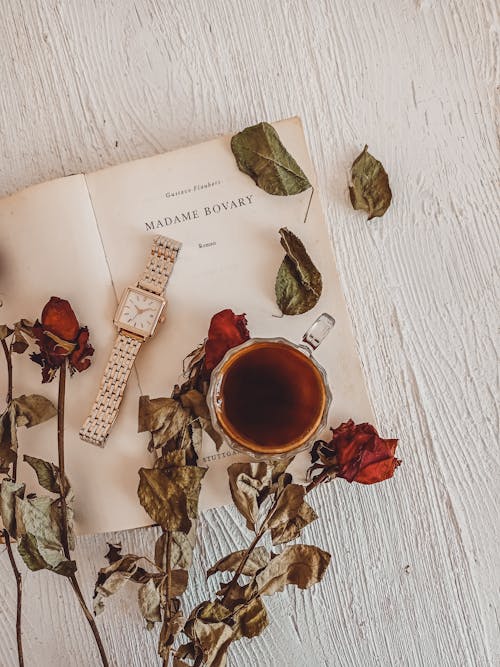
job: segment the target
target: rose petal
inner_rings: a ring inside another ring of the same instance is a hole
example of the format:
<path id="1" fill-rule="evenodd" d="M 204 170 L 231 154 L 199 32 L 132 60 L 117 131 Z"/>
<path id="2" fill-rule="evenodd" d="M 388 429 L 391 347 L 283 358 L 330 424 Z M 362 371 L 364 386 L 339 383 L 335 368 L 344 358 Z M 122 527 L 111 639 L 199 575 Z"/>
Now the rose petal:
<path id="1" fill-rule="evenodd" d="M 60 298 L 53 296 L 45 306 L 42 312 L 42 324 L 44 328 L 50 331 L 66 341 L 74 341 L 79 333 L 80 326 L 73 310 L 68 301 Z"/>

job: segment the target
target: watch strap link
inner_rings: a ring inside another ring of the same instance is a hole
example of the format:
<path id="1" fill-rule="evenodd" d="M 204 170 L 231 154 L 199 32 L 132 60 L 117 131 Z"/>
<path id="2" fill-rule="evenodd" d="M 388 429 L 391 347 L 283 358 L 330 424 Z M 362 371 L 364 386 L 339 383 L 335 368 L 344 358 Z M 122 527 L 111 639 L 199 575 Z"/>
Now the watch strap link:
<path id="1" fill-rule="evenodd" d="M 137 287 L 151 292 L 157 295 L 163 294 L 174 266 L 181 245 L 179 242 L 164 236 L 158 235 L 155 236 L 151 250 L 151 256 L 145 269 L 138 280 Z"/>
<path id="2" fill-rule="evenodd" d="M 141 340 L 121 332 L 117 337 L 107 364 L 96 399 L 90 413 L 82 427 L 79 434 L 81 439 L 92 444 L 103 447 L 117 415 L 131 370 L 141 345 Z"/>

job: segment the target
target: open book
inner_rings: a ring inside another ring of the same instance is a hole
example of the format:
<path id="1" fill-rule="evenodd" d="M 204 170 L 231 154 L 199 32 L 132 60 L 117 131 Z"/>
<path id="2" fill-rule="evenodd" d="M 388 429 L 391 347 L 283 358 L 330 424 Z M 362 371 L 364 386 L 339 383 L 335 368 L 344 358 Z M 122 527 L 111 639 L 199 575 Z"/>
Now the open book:
<path id="1" fill-rule="evenodd" d="M 211 316 L 226 307 L 247 315 L 250 334 L 261 337 L 281 336 L 298 343 L 306 329 L 322 311 L 334 315 L 337 324 L 316 354 L 327 371 L 333 394 L 330 424 L 334 426 L 346 419 L 374 422 L 318 195 L 315 190 L 306 223 L 304 218 L 312 191 L 286 197 L 269 195 L 238 169 L 227 137 L 89 174 L 72 176 L 35 186 L 0 201 L 0 324 L 40 317 L 42 307 L 52 295 L 70 300 L 80 322 L 88 327 L 95 351 L 90 369 L 68 380 L 66 410 L 66 467 L 76 495 L 75 517 L 77 533 L 123 530 L 151 523 L 137 500 L 138 468 L 151 465 L 152 455 L 147 452 L 148 434 L 137 434 L 138 396 L 169 396 L 182 371 L 183 359 L 206 337 Z M 136 282 L 147 261 L 154 234 L 160 233 L 182 242 L 182 248 L 167 288 L 166 321 L 139 352 L 117 420 L 104 449 L 82 442 L 77 434 L 94 400 L 116 333 L 112 320 L 123 289 Z M 300 237 L 323 277 L 323 294 L 316 307 L 304 315 L 282 318 L 275 301 L 274 286 L 276 274 L 284 255 L 277 230 L 284 225 Z M 205 433 L 200 464 L 210 467 L 201 487 L 200 508 L 204 509 L 230 502 L 226 471 L 227 464 L 242 457 L 223 447 L 219 452 Z M 23 453 L 57 462 L 56 421 L 51 420 L 33 429 L 20 431 L 20 460 L 18 479 L 26 482 L 28 492 L 38 486 L 32 468 L 21 462 Z M 41 370 L 25 355 L 15 356 L 14 395 L 41 392 L 56 402 L 57 382 L 40 386 Z M 274 124 L 283 143 L 315 186 L 315 178 L 299 118 L 294 118 Z M 304 476 L 309 459 L 303 454 L 293 463 L 297 477 Z M 4 390 L 6 373 L 0 372 L 0 391 Z"/>

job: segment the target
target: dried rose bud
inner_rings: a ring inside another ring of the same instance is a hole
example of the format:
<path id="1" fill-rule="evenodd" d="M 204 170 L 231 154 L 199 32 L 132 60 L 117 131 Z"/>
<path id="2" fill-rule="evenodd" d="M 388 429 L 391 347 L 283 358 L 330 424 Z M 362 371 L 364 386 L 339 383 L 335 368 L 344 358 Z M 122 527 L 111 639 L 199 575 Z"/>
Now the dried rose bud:
<path id="1" fill-rule="evenodd" d="M 32 354 L 31 358 L 42 367 L 42 382 L 48 382 L 53 379 L 57 370 L 67 359 L 71 372 L 87 370 L 91 362 L 89 358 L 94 352 L 93 347 L 88 343 L 89 333 L 87 327 L 81 327 L 69 302 L 58 297 L 52 297 L 42 310 L 41 322 L 37 320 L 33 326 L 32 333 L 41 352 Z"/>
<path id="2" fill-rule="evenodd" d="M 332 431 L 332 437 L 329 442 L 317 441 L 314 446 L 311 455 L 313 464 L 309 472 L 319 469 L 330 477 L 341 477 L 350 482 L 354 481 L 364 484 L 372 484 L 392 477 L 396 468 L 402 462 L 394 457 L 398 439 L 381 439 L 374 427 L 367 423 L 357 425 L 351 419 Z"/>
<path id="3" fill-rule="evenodd" d="M 214 369 L 224 356 L 227 351 L 232 348 L 237 346 L 250 338 L 249 332 L 246 326 L 247 322 L 245 314 L 236 315 L 231 309 L 225 309 L 214 315 L 211 321 L 208 334 L 208 338 L 205 345 L 205 372 L 210 373 Z"/>

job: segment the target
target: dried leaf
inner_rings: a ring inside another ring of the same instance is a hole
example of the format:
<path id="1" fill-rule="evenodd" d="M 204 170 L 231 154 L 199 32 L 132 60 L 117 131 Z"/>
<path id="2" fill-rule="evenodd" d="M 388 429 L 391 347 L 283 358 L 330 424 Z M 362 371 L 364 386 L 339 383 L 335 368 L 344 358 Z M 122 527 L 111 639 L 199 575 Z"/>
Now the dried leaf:
<path id="1" fill-rule="evenodd" d="M 220 590 L 216 593 L 219 597 L 224 598 L 224 606 L 231 610 L 232 610 L 241 605 L 249 602 L 258 595 L 258 590 L 254 577 L 248 584 L 241 586 L 237 583 L 232 584 L 229 582 L 222 584 Z"/>
<path id="2" fill-rule="evenodd" d="M 229 478 L 230 489 L 233 501 L 240 512 L 245 518 L 248 529 L 255 531 L 255 526 L 258 516 L 258 510 L 261 504 L 269 492 L 272 480 L 272 466 L 262 462 L 232 463 L 227 470 Z"/>
<path id="3" fill-rule="evenodd" d="M 153 436 L 154 446 L 157 448 L 174 438 L 186 427 L 190 419 L 189 412 L 185 410 L 179 402 L 172 398 L 162 398 L 150 399 L 149 396 L 141 396 L 139 403 L 139 423 L 138 432 L 148 431 L 152 432 Z"/>
<path id="4" fill-rule="evenodd" d="M 224 667 L 227 663 L 227 650 L 233 639 L 233 631 L 231 627 L 225 623 L 221 622 L 215 623 L 207 623 L 197 618 L 193 621 L 193 630 L 192 628 L 193 639 L 200 648 L 202 652 L 204 661 L 203 663 L 205 667 Z"/>
<path id="5" fill-rule="evenodd" d="M 351 170 L 351 176 L 352 184 L 349 188 L 350 197 L 352 205 L 355 210 L 365 210 L 368 214 L 368 220 L 377 217 L 381 217 L 387 210 L 391 202 L 392 194 L 390 189 L 388 176 L 382 164 L 371 155 L 368 151 L 368 147 L 366 144 L 363 151 L 354 161 Z"/>
<path id="6" fill-rule="evenodd" d="M 11 334 L 15 331 L 6 325 L 0 325 L 0 341 L 3 340 L 11 335 Z"/>
<path id="7" fill-rule="evenodd" d="M 177 531 L 171 531 L 171 560 L 170 565 L 172 570 L 176 568 L 187 569 L 191 566 L 194 545 L 196 540 L 196 530 L 194 522 L 188 534 Z M 155 545 L 155 563 L 162 571 L 166 571 L 166 564 L 165 562 L 167 533 L 162 533 L 158 538 Z"/>
<path id="8" fill-rule="evenodd" d="M 13 400 L 16 409 L 17 421 L 17 426 L 25 426 L 29 428 L 44 422 L 53 417 L 57 414 L 57 410 L 51 401 L 43 396 L 35 394 L 23 395 Z"/>
<path id="9" fill-rule="evenodd" d="M 17 534 L 15 512 L 16 498 L 24 498 L 25 484 L 23 483 L 14 482 L 4 479 L 0 485 L 0 514 L 3 526 L 7 531 L 12 539 L 17 539 Z"/>
<path id="10" fill-rule="evenodd" d="M 41 544 L 37 537 L 28 532 L 22 535 L 19 540 L 18 547 L 18 551 L 28 568 L 33 571 L 37 571 L 41 569 L 46 569 L 60 575 L 68 577 L 75 573 L 77 568 L 75 561 L 67 560 L 61 550 L 51 548 L 47 548 Z"/>
<path id="11" fill-rule="evenodd" d="M 234 622 L 233 629 L 233 641 L 240 639 L 242 636 L 250 638 L 260 635 L 263 630 L 269 625 L 266 609 L 260 596 L 255 596 L 248 603 L 238 606 L 232 616 Z"/>
<path id="12" fill-rule="evenodd" d="M 231 148 L 236 160 L 239 169 L 250 176 L 260 188 L 273 195 L 292 195 L 308 190 L 312 186 L 306 176 L 297 163 L 282 144 L 276 131 L 270 124 L 263 122 L 247 128 L 232 137 L 231 142 Z"/>
<path id="13" fill-rule="evenodd" d="M 26 455 L 24 455 L 23 460 L 31 466 L 35 471 L 40 485 L 47 490 L 53 493 L 60 494 L 60 483 L 61 481 L 59 468 L 52 463 L 44 460 Z M 70 488 L 69 482 L 66 476 L 63 493 L 66 495 Z"/>
<path id="14" fill-rule="evenodd" d="M 184 626 L 185 620 L 182 612 L 178 611 L 167 622 L 163 624 L 160 633 L 158 648 L 158 655 L 168 662 L 170 657 L 170 648 L 175 640 L 176 636 L 180 633 Z M 178 660 L 177 662 L 179 665 L 186 664 Z M 176 658 L 174 658 L 174 667 L 176 663 Z"/>
<path id="15" fill-rule="evenodd" d="M 273 512 L 266 522 L 267 528 L 274 528 L 284 522 L 291 520 L 296 516 L 303 501 L 305 492 L 305 488 L 298 484 L 289 484 L 281 492 L 277 499 L 275 508 Z"/>
<path id="16" fill-rule="evenodd" d="M 308 588 L 321 580 L 331 559 L 331 555 L 315 546 L 298 544 L 285 547 L 283 551 L 270 561 L 266 568 L 255 577 L 260 595 L 271 595 L 276 592 L 283 591 L 286 585 L 293 584 L 302 589 Z"/>
<path id="17" fill-rule="evenodd" d="M 157 587 L 153 579 L 151 579 L 145 584 L 140 586 L 138 590 L 138 604 L 142 615 L 148 623 L 148 629 L 151 629 L 155 622 L 161 622 L 160 595 Z"/>
<path id="18" fill-rule="evenodd" d="M 222 444 L 222 438 L 218 432 L 213 427 L 205 396 L 194 388 L 180 395 L 180 397 L 182 404 L 185 408 L 190 410 L 195 417 L 197 417 L 202 428 L 212 439 L 216 445 L 217 451 Z"/>
<path id="19" fill-rule="evenodd" d="M 16 414 L 15 407 L 11 404 L 0 417 L 0 474 L 9 474 L 10 466 L 16 461 L 18 444 L 16 426 Z"/>
<path id="20" fill-rule="evenodd" d="M 301 240 L 286 228 L 279 229 L 281 237 L 281 244 L 287 253 L 278 271 L 275 286 L 276 302 L 284 315 L 295 315 L 304 313 L 312 309 L 318 301 L 322 292 L 322 277 L 309 256 Z"/>
<path id="21" fill-rule="evenodd" d="M 310 523 L 318 518 L 318 516 L 312 507 L 304 501 L 300 506 L 296 515 L 292 518 L 276 525 L 271 529 L 271 534 L 273 545 L 282 544 L 297 538 L 300 534 L 303 528 Z"/>
<path id="22" fill-rule="evenodd" d="M 191 526 L 191 522 L 188 516 L 187 497 L 185 491 L 167 477 L 163 470 L 142 468 L 139 470 L 140 480 L 138 490 L 138 494 L 141 504 L 154 522 L 162 526 L 164 530 L 188 532 Z"/>
<path id="23" fill-rule="evenodd" d="M 97 615 L 104 611 L 104 600 L 117 592 L 129 581 L 130 581 L 137 571 L 140 557 L 132 554 L 128 554 L 114 561 L 108 566 L 100 569 L 98 575 L 94 591 L 94 613 Z M 116 553 L 111 553 L 111 559 L 115 557 Z"/>
<path id="24" fill-rule="evenodd" d="M 266 548 L 262 547 L 256 547 L 251 553 L 244 566 L 242 572 L 243 575 L 253 576 L 259 570 L 266 566 L 269 561 L 270 556 Z M 216 562 L 207 572 L 207 578 L 217 572 L 236 571 L 240 564 L 242 559 L 246 553 L 246 549 L 232 553 Z"/>

